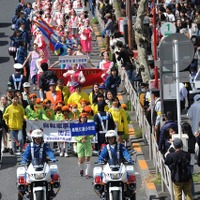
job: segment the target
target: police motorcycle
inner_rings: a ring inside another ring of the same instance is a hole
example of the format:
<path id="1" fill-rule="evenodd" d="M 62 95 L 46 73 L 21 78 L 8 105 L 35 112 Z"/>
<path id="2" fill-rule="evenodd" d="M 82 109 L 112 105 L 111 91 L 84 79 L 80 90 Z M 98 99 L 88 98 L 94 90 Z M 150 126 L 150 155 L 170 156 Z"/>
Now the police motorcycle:
<path id="1" fill-rule="evenodd" d="M 96 164 L 96 165 L 93 170 L 93 184 L 95 192 L 99 195 L 101 199 L 106 200 L 134 200 L 136 199 L 135 195 L 136 185 L 136 180 L 134 168 L 133 164 L 123 163 L 124 162 L 116 163 L 113 159 L 109 159 L 107 163 Z"/>
<path id="2" fill-rule="evenodd" d="M 32 162 L 28 165 L 30 166 L 24 165 L 23 165 L 17 168 L 17 182 L 18 196 L 18 200 L 28 199 L 33 200 L 51 200 L 56 196 L 60 189 L 61 188 L 60 179 L 58 168 L 56 164 L 49 165 L 49 163 L 47 162 L 43 162 L 41 158 L 36 158 L 32 160 Z M 55 194 L 53 190 L 53 189 L 55 188 L 57 190 Z M 53 195 L 52 196 L 52 191 L 53 191 Z"/>

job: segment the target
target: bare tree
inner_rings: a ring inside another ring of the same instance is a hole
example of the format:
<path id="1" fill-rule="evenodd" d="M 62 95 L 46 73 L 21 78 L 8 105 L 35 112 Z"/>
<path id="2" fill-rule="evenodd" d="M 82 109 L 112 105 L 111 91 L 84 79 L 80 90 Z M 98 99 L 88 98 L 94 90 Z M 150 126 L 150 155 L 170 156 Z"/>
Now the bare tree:
<path id="1" fill-rule="evenodd" d="M 142 79 L 145 83 L 149 81 L 150 79 L 150 75 L 148 67 L 147 50 L 148 45 L 148 41 L 144 35 L 144 26 L 143 24 L 144 18 L 146 14 L 146 10 L 148 2 L 148 0 L 140 0 L 138 9 L 137 14 L 136 21 L 133 28 L 134 28 L 135 36 L 135 40 L 137 47 L 138 51 L 138 55 L 139 69 L 138 69 L 141 73 Z"/>

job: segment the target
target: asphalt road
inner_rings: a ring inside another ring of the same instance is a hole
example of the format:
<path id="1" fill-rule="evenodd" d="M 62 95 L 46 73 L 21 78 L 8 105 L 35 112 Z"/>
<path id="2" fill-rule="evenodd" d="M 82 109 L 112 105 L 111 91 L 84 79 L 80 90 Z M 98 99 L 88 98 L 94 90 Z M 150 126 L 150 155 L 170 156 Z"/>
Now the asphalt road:
<path id="1" fill-rule="evenodd" d="M 58 157 L 58 165 L 61 177 L 61 183 L 62 187 L 60 191 L 55 199 L 72 200 L 86 200 L 84 199 L 94 200 L 99 199 L 93 190 L 92 183 L 92 179 L 87 179 L 84 177 L 80 177 L 79 170 L 76 157 L 72 156 L 66 158 L 62 158 Z M 18 1 L 14 0 L 1 0 L 0 3 L 0 95 L 5 94 L 7 82 L 10 75 L 14 72 L 13 65 L 13 60 L 8 53 L 9 39 L 8 37 L 12 34 L 12 30 L 10 29 L 11 23 L 11 19 L 14 13 L 16 5 Z M 3 155 L 3 159 L 2 166 L 0 170 L 0 199 L 5 200 L 17 200 L 16 177 L 16 170 L 19 165 L 21 157 L 12 156 L 8 153 Z M 139 174 L 137 174 L 137 200 L 145 200 L 147 199 L 144 188 L 143 188 L 141 179 Z M 95 49 L 92 55 L 94 63 L 98 61 L 99 50 Z M 93 167 L 97 157 L 92 157 L 91 164 L 92 162 Z M 93 45 L 97 48 L 97 43 Z M 137 173 L 137 164 L 135 167 Z M 91 169 L 91 175 L 92 173 L 92 167 Z M 33 2 L 32 0 L 29 2 Z"/>

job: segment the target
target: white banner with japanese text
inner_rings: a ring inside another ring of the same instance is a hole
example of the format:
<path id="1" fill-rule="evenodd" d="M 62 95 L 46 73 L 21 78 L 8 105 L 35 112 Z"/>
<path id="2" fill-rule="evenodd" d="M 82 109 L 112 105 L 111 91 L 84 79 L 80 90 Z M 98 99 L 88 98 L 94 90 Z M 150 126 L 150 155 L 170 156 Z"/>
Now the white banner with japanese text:
<path id="1" fill-rule="evenodd" d="M 92 143 L 96 143 L 95 131 L 95 126 L 94 122 L 89 122 L 84 124 L 85 129 L 84 127 L 83 129 L 83 124 L 80 124 L 80 128 L 77 121 L 47 121 L 39 120 L 35 121 L 31 120 L 26 120 L 26 132 L 28 137 L 31 138 L 31 132 L 36 129 L 42 129 L 44 134 L 44 141 L 47 142 L 76 142 L 76 141 L 72 135 L 71 128 L 74 123 L 76 127 L 75 129 L 73 125 L 73 132 L 76 131 L 76 136 L 89 135 L 94 135 L 94 137 L 92 141 Z M 83 130 L 84 128 L 84 132 L 83 134 Z"/>

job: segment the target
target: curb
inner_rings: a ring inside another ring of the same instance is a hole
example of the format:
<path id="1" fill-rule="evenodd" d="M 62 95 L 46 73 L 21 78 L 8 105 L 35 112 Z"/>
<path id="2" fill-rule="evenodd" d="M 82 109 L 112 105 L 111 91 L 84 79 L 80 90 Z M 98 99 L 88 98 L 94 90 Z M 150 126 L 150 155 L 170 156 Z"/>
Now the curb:
<path id="1" fill-rule="evenodd" d="M 92 28 L 94 32 L 94 34 L 96 38 L 98 45 L 98 46 L 100 50 L 100 52 L 102 52 L 106 49 L 103 47 L 104 42 L 102 36 L 101 35 L 101 31 L 99 25 L 100 24 L 92 24 Z"/>
<path id="2" fill-rule="evenodd" d="M 129 140 L 131 144 L 131 149 L 133 149 L 137 152 L 136 155 L 136 161 L 138 165 L 138 170 L 140 175 L 143 182 L 144 187 L 148 198 L 149 199 L 153 196 L 154 196 L 158 197 L 158 193 L 155 185 L 153 181 L 151 181 L 147 180 L 147 178 L 150 173 L 147 162 L 146 161 L 144 157 L 144 155 L 140 144 L 136 139 L 136 142 L 132 142 L 131 139 L 134 138 L 135 138 L 135 132 L 134 128 L 132 124 L 129 124 Z M 122 104 L 123 103 L 124 103 L 123 97 L 119 92 L 117 96 Z"/>

